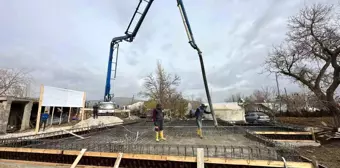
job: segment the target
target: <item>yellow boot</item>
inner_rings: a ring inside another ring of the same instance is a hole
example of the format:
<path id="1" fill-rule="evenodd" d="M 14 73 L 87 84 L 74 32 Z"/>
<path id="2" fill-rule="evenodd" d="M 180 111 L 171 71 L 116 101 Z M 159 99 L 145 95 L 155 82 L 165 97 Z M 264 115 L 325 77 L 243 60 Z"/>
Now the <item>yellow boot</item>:
<path id="1" fill-rule="evenodd" d="M 160 131 L 160 140 L 164 140 L 165 142 L 166 138 L 164 138 L 164 136 L 163 131 Z"/>
<path id="2" fill-rule="evenodd" d="M 156 131 L 156 141 L 159 142 L 159 133 L 160 132 Z"/>
<path id="3" fill-rule="evenodd" d="M 203 136 L 203 135 L 201 127 L 199 130 L 199 135 L 202 140 Z"/>
<path id="4" fill-rule="evenodd" d="M 198 127 L 197 131 L 197 135 L 200 135 L 200 132 Z"/>

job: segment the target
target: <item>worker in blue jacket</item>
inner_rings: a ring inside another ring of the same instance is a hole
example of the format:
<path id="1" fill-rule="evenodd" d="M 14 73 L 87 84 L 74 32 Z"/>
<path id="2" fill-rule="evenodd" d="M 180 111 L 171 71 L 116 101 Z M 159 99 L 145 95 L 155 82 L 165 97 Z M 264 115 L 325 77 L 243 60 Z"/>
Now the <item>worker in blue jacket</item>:
<path id="1" fill-rule="evenodd" d="M 206 106 L 203 104 L 201 104 L 200 107 L 198 107 L 195 113 L 197 128 L 198 126 L 197 133 L 200 137 L 201 138 L 203 138 L 202 127 L 202 121 L 204 113 L 206 114 L 210 114 L 211 113 L 206 111 L 207 106 Z"/>
<path id="2" fill-rule="evenodd" d="M 45 111 L 42 115 L 41 120 L 42 122 L 41 123 L 43 126 L 43 132 L 45 130 L 46 124 L 49 117 L 48 111 Z"/>

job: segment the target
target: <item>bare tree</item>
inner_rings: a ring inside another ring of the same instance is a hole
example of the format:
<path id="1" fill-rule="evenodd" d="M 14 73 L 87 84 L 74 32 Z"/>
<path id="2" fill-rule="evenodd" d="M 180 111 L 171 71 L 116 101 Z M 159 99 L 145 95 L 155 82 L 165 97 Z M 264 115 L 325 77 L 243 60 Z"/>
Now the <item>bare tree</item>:
<path id="1" fill-rule="evenodd" d="M 309 88 L 318 98 L 333 113 L 336 126 L 340 127 L 340 109 L 334 98 L 335 91 L 340 83 L 340 66 L 339 62 L 340 48 L 340 14 L 335 12 L 340 10 L 331 5 L 316 4 L 314 5 L 303 9 L 295 16 L 289 18 L 288 25 L 289 30 L 287 34 L 287 37 L 281 45 L 275 46 L 266 61 L 266 70 L 269 72 L 285 76 Z"/>
<path id="2" fill-rule="evenodd" d="M 259 90 L 255 90 L 253 93 L 252 97 L 254 102 L 259 103 L 269 102 L 274 100 L 276 92 L 274 88 L 270 87 L 263 87 Z"/>
<path id="3" fill-rule="evenodd" d="M 287 105 L 287 110 L 291 112 L 294 112 L 302 114 L 302 110 L 306 109 L 306 106 L 307 102 L 305 96 L 306 98 L 306 95 L 302 93 L 293 93 L 284 97 L 283 96 L 283 100 Z"/>
<path id="4" fill-rule="evenodd" d="M 30 76 L 28 71 L 23 69 L 18 70 L 12 69 L 0 69 L 0 96 L 9 96 L 24 97 L 26 94 L 27 90 L 27 86 L 30 84 L 31 80 Z"/>
<path id="5" fill-rule="evenodd" d="M 139 93 L 143 96 L 159 102 L 165 106 L 168 106 L 174 97 L 178 97 L 178 92 L 177 94 L 176 88 L 180 83 L 180 77 L 177 75 L 173 75 L 166 72 L 162 66 L 160 62 L 157 62 L 157 67 L 154 73 L 149 74 L 145 79 L 144 86 L 145 91 Z"/>
<path id="6" fill-rule="evenodd" d="M 242 96 L 241 93 L 235 93 L 237 94 L 233 94 L 224 100 L 226 102 L 237 102 L 242 98 L 244 98 L 243 94 Z"/>

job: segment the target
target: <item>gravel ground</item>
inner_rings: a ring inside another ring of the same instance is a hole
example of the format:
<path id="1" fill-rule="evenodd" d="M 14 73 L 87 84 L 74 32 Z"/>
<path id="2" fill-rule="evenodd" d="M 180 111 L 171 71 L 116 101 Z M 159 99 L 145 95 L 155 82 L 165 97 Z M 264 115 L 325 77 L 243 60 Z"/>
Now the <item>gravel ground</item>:
<path id="1" fill-rule="evenodd" d="M 304 156 L 310 159 L 315 158 L 321 164 L 323 164 L 329 168 L 335 168 L 340 167 L 340 143 L 338 142 L 336 143 L 328 144 L 317 147 L 300 147 L 298 150 L 302 156 Z"/>

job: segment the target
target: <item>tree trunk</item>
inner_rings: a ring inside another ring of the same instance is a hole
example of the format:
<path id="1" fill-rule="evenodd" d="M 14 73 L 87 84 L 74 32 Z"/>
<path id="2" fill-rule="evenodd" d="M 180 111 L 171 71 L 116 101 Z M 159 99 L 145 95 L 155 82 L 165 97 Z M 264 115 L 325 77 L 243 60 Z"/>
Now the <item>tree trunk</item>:
<path id="1" fill-rule="evenodd" d="M 340 127 L 340 109 L 337 103 L 333 100 L 334 101 L 330 101 L 328 104 L 328 107 L 331 112 L 331 113 L 333 116 L 334 125 L 337 129 L 338 128 Z"/>

